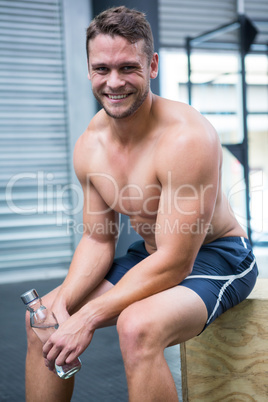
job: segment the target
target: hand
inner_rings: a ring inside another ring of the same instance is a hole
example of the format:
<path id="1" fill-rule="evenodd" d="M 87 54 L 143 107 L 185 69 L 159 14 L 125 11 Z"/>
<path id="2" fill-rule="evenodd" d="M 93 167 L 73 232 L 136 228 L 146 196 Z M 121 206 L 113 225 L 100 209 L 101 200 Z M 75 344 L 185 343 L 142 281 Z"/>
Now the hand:
<path id="1" fill-rule="evenodd" d="M 58 330 L 50 337 L 43 347 L 43 355 L 46 361 L 46 365 L 50 370 L 54 370 L 55 363 L 61 366 L 64 364 L 69 364 L 83 352 L 91 342 L 93 336 L 94 330 L 91 330 L 84 325 L 84 320 L 82 322 L 77 312 L 76 313 L 59 326 Z"/>
<path id="2" fill-rule="evenodd" d="M 60 326 L 68 319 L 69 319 L 70 315 L 67 310 L 64 302 L 59 303 L 58 300 L 50 307 L 50 308 L 57 321 Z M 55 366 L 55 362 L 49 360 L 45 358 L 45 364 L 48 368 L 49 370 L 54 372 L 55 373 L 56 373 Z"/>
<path id="3" fill-rule="evenodd" d="M 60 325 L 68 319 L 69 319 L 70 315 L 66 307 L 63 303 L 54 302 L 54 303 L 51 308 L 51 309 L 57 320 L 57 321 L 59 324 Z"/>

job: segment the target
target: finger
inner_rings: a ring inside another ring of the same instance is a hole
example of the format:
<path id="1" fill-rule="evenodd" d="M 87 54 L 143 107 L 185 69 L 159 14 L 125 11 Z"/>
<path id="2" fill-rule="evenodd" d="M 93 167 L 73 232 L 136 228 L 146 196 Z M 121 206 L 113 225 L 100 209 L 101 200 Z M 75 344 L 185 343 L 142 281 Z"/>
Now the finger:
<path id="1" fill-rule="evenodd" d="M 79 353 L 76 351 L 71 352 L 66 358 L 65 361 L 66 364 L 70 364 L 79 357 Z"/>
<path id="2" fill-rule="evenodd" d="M 44 345 L 43 350 L 43 356 L 45 360 L 45 364 L 48 368 L 49 370 L 54 371 L 55 365 L 55 361 L 61 352 L 61 348 L 60 347 L 56 347 L 56 345 L 49 344 L 48 345 L 49 341 Z"/>
<path id="3" fill-rule="evenodd" d="M 45 358 L 44 360 L 45 364 L 46 367 L 51 371 L 55 371 L 55 366 L 54 362 L 52 362 Z"/>
<path id="4" fill-rule="evenodd" d="M 43 351 L 43 356 L 45 359 L 53 346 L 52 342 L 51 342 L 49 338 L 45 344 L 44 344 L 42 349 Z"/>
<path id="5" fill-rule="evenodd" d="M 68 348 L 69 347 L 66 347 L 60 351 L 58 351 L 57 356 L 55 358 L 55 363 L 60 366 L 66 364 L 66 360 L 68 359 L 71 352 Z"/>

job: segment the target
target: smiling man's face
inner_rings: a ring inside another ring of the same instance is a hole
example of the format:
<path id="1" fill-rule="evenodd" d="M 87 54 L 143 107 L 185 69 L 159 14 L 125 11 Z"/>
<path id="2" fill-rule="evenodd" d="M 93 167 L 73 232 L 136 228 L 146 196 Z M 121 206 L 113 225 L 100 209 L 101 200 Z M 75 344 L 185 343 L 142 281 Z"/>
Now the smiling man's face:
<path id="1" fill-rule="evenodd" d="M 144 51 L 144 41 L 141 40 L 135 43 L 131 43 L 121 36 L 113 36 L 101 34 L 89 41 L 89 78 L 91 81 L 93 94 L 109 116 L 116 119 L 128 117 L 134 114 L 144 102 L 148 95 L 150 88 L 150 78 L 155 78 L 155 69 L 158 63 L 154 61 L 155 55 L 149 66 L 147 54 Z"/>

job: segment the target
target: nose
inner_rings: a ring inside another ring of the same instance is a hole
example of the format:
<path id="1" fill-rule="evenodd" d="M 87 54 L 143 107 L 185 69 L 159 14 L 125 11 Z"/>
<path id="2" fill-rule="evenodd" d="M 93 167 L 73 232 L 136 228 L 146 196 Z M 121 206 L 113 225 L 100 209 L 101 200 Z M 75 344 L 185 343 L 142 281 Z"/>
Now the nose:
<path id="1" fill-rule="evenodd" d="M 125 81 L 121 75 L 118 71 L 112 70 L 109 75 L 107 81 L 107 85 L 112 89 L 116 89 L 121 87 L 125 85 Z"/>

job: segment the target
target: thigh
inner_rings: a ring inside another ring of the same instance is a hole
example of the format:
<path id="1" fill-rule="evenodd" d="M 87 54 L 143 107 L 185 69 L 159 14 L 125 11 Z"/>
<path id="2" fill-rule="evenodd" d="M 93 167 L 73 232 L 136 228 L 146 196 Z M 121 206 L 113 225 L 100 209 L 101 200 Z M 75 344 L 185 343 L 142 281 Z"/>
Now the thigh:
<path id="1" fill-rule="evenodd" d="M 46 294 L 41 296 L 42 302 L 45 307 L 50 309 L 54 302 L 57 297 L 59 291 L 61 287 L 61 285 L 59 285 L 59 286 L 55 288 Z"/>
<path id="2" fill-rule="evenodd" d="M 115 259 L 110 269 L 105 278 L 107 280 L 114 285 L 132 268 L 140 262 L 149 256 L 149 254 L 146 249 L 144 241 L 137 241 L 129 246 L 126 254 L 122 256 Z"/>
<path id="3" fill-rule="evenodd" d="M 235 246 L 228 250 L 224 250 L 224 256 L 222 249 L 215 252 L 214 250 L 201 250 L 196 260 L 191 274 L 179 284 L 193 290 L 200 296 L 206 305 L 208 313 L 208 319 L 206 323 L 206 327 L 212 323 L 219 316 L 242 301 L 249 295 L 253 288 L 257 279 L 258 271 L 254 255 L 250 250 L 246 256 L 238 250 L 237 255 L 233 255 L 236 251 Z M 235 264 L 238 257 L 240 259 L 238 265 Z M 230 244 L 236 245 L 236 241 Z"/>
<path id="4" fill-rule="evenodd" d="M 134 322 L 140 327 L 141 331 L 145 330 L 150 332 L 149 336 L 157 343 L 160 348 L 163 348 L 183 342 L 201 333 L 205 325 L 207 318 L 207 310 L 203 300 L 192 290 L 181 286 L 177 286 L 146 298 L 133 304 L 126 309 L 122 314 L 132 315 Z"/>

